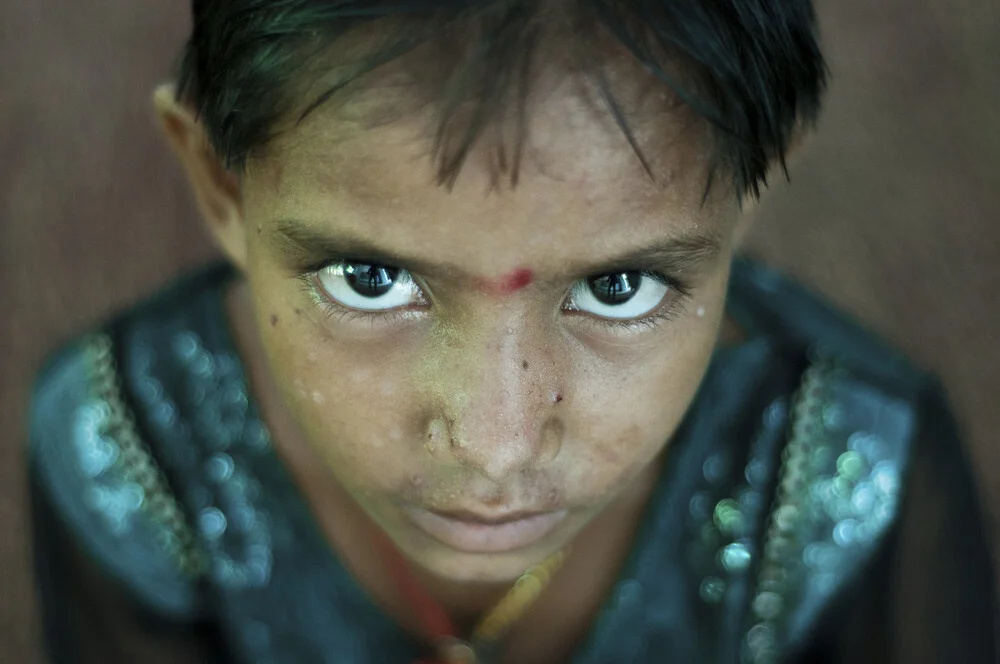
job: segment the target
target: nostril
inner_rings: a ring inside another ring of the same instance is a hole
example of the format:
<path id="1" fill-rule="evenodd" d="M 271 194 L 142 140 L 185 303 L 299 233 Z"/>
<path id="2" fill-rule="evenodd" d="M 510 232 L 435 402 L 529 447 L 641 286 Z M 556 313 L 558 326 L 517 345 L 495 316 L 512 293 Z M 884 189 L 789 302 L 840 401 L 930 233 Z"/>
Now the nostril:
<path id="1" fill-rule="evenodd" d="M 426 446 L 429 452 L 437 456 L 442 454 L 451 446 L 452 438 L 447 424 L 442 418 L 435 418 L 429 422 L 427 429 L 427 442 Z"/>
<path id="2" fill-rule="evenodd" d="M 539 462 L 546 463 L 553 461 L 559 454 L 564 436 L 564 426 L 561 420 L 557 419 L 551 419 L 544 425 L 538 453 Z"/>

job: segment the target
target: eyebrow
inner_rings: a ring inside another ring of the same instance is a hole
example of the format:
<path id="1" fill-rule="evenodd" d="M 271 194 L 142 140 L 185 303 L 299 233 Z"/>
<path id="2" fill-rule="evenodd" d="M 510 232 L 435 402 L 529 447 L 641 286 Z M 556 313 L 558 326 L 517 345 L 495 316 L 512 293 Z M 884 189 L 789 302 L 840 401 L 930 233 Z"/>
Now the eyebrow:
<path id="1" fill-rule="evenodd" d="M 403 268 L 420 275 L 454 278 L 482 278 L 454 264 L 443 262 L 433 262 L 385 248 L 369 240 L 348 234 L 332 234 L 317 230 L 307 222 L 283 218 L 271 224 L 266 232 L 278 249 L 295 261 L 318 269 L 323 263 L 336 259 L 362 261 Z M 576 278 L 619 271 L 642 269 L 656 269 L 668 274 L 677 274 L 698 268 L 718 256 L 722 247 L 718 234 L 687 233 L 676 237 L 669 238 L 595 262 L 577 262 L 565 270 Z"/>

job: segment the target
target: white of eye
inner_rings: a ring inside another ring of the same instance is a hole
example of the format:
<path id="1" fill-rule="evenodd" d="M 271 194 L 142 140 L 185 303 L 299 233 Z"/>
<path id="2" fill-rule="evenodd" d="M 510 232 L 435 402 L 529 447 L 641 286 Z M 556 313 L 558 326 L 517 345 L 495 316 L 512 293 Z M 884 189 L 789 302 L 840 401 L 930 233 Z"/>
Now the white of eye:
<path id="1" fill-rule="evenodd" d="M 590 279 L 581 279 L 571 288 L 569 309 L 585 312 L 601 318 L 623 320 L 640 318 L 654 311 L 661 303 L 669 290 L 669 286 L 657 279 L 646 275 L 639 275 L 637 285 L 631 297 L 618 303 L 611 304 L 601 301 L 591 288 Z"/>
<path id="2" fill-rule="evenodd" d="M 387 311 L 412 305 L 421 300 L 421 290 L 407 270 L 358 262 L 340 262 L 321 269 L 317 274 L 317 280 L 329 297 L 342 306 L 353 309 L 365 311 Z"/>

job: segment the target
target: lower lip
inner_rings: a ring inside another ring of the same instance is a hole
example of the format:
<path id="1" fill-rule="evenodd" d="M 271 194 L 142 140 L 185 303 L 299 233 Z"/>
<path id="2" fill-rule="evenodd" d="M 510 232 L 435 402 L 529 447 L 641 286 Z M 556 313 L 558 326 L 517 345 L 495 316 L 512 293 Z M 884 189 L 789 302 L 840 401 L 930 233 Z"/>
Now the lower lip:
<path id="1" fill-rule="evenodd" d="M 545 537 L 568 515 L 566 510 L 529 516 L 522 519 L 496 524 L 491 524 L 450 518 L 439 514 L 416 508 L 406 508 L 405 512 L 418 527 L 433 538 L 456 550 L 468 553 L 500 553 L 513 551 L 532 545 Z"/>

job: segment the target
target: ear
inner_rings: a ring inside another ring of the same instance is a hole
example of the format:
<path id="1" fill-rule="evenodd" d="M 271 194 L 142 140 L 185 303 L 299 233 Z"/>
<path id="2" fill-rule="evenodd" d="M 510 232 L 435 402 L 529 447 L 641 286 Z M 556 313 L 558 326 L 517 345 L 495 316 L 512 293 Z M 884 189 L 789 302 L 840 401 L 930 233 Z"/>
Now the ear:
<path id="1" fill-rule="evenodd" d="M 156 88 L 153 99 L 156 116 L 161 130 L 185 171 L 202 215 L 218 245 L 231 261 L 240 269 L 245 268 L 247 256 L 247 236 L 243 213 L 239 176 L 227 169 L 212 147 L 204 127 L 197 119 L 193 109 L 176 100 L 175 86 L 168 84 Z"/>

